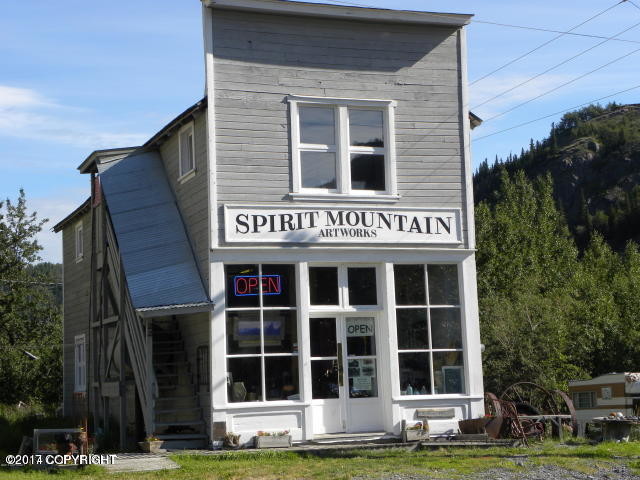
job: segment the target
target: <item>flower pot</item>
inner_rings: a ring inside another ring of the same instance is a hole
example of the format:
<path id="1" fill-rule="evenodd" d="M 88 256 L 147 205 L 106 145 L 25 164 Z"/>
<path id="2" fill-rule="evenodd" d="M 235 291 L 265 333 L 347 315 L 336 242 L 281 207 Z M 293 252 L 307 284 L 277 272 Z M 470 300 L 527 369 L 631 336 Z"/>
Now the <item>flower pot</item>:
<path id="1" fill-rule="evenodd" d="M 278 448 L 291 447 L 292 444 L 291 439 L 291 435 L 284 435 L 274 436 L 268 435 L 270 436 L 255 436 L 255 443 L 254 441 L 255 448 Z"/>
<path id="2" fill-rule="evenodd" d="M 425 430 L 419 429 L 414 430 L 402 430 L 402 442 L 404 443 L 416 441 L 424 441 L 429 439 L 429 432 Z"/>
<path id="3" fill-rule="evenodd" d="M 156 441 L 149 441 L 137 442 L 141 450 L 146 453 L 158 453 L 162 451 L 162 447 L 163 441 L 160 440 Z"/>

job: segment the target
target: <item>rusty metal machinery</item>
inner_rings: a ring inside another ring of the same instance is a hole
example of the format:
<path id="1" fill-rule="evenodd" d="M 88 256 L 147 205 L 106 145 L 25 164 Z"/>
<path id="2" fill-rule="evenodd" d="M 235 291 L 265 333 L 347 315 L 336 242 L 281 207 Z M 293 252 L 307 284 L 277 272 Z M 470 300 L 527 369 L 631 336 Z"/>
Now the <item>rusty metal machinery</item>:
<path id="1" fill-rule="evenodd" d="M 489 416 L 486 426 L 487 434 L 494 438 L 512 437 L 521 439 L 525 445 L 529 437 L 542 438 L 545 433 L 545 425 L 550 425 L 552 436 L 561 437 L 570 431 L 573 435 L 577 435 L 577 421 L 573 403 L 567 394 L 558 390 L 550 391 L 539 385 L 531 382 L 518 382 L 508 387 L 499 398 L 491 392 L 485 392 L 485 405 L 486 411 Z"/>

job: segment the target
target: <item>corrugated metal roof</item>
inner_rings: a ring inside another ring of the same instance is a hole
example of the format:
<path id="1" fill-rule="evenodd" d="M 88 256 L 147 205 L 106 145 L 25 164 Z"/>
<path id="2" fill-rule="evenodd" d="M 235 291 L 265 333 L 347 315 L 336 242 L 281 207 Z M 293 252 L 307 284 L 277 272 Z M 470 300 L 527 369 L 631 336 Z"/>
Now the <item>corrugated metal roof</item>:
<path id="1" fill-rule="evenodd" d="M 130 155 L 118 162 L 98 165 L 102 187 L 116 236 L 134 309 L 142 308 L 205 303 L 209 303 L 176 202 L 168 182 L 160 156 L 156 151 Z"/>

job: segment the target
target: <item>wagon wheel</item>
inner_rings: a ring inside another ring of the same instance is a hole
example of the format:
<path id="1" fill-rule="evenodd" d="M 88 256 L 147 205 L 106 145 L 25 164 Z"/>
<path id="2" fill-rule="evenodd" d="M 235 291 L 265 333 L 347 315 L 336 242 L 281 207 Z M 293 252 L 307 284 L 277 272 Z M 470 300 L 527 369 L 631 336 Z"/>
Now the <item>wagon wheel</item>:
<path id="1" fill-rule="evenodd" d="M 508 387 L 501 396 L 499 400 L 513 402 L 519 415 L 559 415 L 560 409 L 552 393 L 546 389 L 532 382 L 519 382 Z"/>
<path id="2" fill-rule="evenodd" d="M 485 392 L 484 401 L 485 399 L 485 414 L 496 417 L 498 416 L 502 416 L 502 409 L 500 403 L 500 401 L 496 395 L 491 392 Z"/>
<path id="3" fill-rule="evenodd" d="M 572 399 L 564 392 L 560 390 L 554 390 L 553 393 L 560 397 L 561 401 L 559 402 L 561 413 L 570 414 L 571 416 L 570 424 L 572 428 L 572 435 L 577 438 L 578 432 L 578 424 L 576 412 Z"/>

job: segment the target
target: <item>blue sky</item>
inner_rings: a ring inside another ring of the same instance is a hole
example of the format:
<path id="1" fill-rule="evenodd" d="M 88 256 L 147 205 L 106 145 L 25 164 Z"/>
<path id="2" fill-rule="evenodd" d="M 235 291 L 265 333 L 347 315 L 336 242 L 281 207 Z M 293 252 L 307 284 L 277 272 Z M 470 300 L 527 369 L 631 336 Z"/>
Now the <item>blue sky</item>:
<path id="1" fill-rule="evenodd" d="M 118 0 L 90 4 L 76 0 L 49 2 L 35 0 L 31 2 L 1 2 L 0 7 L 0 198 L 15 198 L 20 187 L 26 190 L 29 207 L 51 220 L 40 236 L 45 261 L 61 261 L 61 240 L 48 229 L 81 203 L 88 195 L 88 180 L 75 169 L 94 149 L 136 145 L 144 142 L 168 121 L 202 96 L 204 83 L 200 2 L 196 0 Z M 639 85 L 640 75 L 640 49 L 640 0 L 623 2 L 573 32 L 608 37 L 629 29 L 617 38 L 639 43 L 611 40 L 597 46 L 603 39 L 566 35 L 547 46 L 470 87 L 471 108 L 486 120 L 559 86 L 558 90 L 487 122 L 474 131 L 473 154 L 476 164 L 486 157 L 505 156 L 527 146 L 530 138 L 538 139 L 547 135 L 554 117 L 482 139 L 491 133 Z M 535 2 L 414 0 L 353 0 L 355 4 L 386 8 L 473 13 L 478 21 L 511 24 L 564 31 L 615 5 L 617 1 L 589 0 L 560 2 L 545 0 Z M 558 35 L 557 34 L 472 22 L 468 30 L 469 80 L 473 81 Z M 590 48 L 595 48 L 530 82 L 480 107 L 476 105 Z M 640 88 L 603 100 L 624 103 L 640 103 Z M 607 66 L 599 68 L 627 54 L 631 54 Z M 575 81 L 579 77 L 595 69 L 599 70 Z"/>

